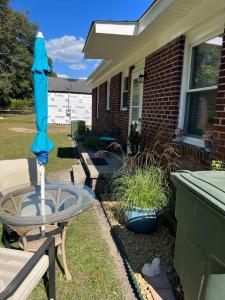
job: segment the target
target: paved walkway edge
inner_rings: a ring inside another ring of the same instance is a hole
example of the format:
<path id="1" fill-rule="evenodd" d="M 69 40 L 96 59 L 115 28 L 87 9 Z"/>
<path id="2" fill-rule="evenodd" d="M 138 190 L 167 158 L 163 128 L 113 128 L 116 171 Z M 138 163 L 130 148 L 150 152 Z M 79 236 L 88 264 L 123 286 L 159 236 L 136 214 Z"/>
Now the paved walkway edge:
<path id="1" fill-rule="evenodd" d="M 138 284 L 134 275 L 134 273 L 129 263 L 129 261 L 124 250 L 120 240 L 117 234 L 111 225 L 110 221 L 101 202 L 102 201 L 98 201 L 97 208 L 101 210 L 102 215 L 104 215 L 105 222 L 107 226 L 110 231 L 111 238 L 117 251 L 119 258 L 119 264 L 121 264 L 124 266 L 124 270 L 126 278 L 125 279 L 123 275 L 123 281 L 126 286 L 125 290 L 127 290 L 127 285 L 129 285 L 129 289 L 131 290 L 132 294 L 133 297 L 131 299 L 131 295 L 126 295 L 124 299 L 130 300 L 133 299 L 143 300 L 143 297 Z"/>

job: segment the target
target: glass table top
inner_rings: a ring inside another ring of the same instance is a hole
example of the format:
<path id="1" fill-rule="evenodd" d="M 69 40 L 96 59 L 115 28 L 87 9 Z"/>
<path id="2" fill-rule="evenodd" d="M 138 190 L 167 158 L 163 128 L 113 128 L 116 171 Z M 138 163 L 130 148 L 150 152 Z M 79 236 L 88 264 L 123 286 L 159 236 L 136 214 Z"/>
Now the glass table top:
<path id="1" fill-rule="evenodd" d="M 65 222 L 88 209 L 93 203 L 95 199 L 94 193 L 91 189 L 84 185 L 74 184 L 70 182 L 66 183 L 58 182 L 46 182 L 45 187 L 44 216 L 42 211 L 41 190 L 40 185 L 32 186 L 25 188 L 19 188 L 15 191 L 11 192 L 0 198 L 0 222 L 16 226 L 39 225 L 48 224 L 58 222 Z"/>

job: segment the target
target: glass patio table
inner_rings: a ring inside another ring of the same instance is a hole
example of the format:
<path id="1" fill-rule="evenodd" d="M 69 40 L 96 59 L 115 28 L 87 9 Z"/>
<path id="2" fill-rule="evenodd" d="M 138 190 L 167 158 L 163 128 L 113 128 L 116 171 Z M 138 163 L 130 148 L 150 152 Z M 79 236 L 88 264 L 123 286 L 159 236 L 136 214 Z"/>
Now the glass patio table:
<path id="1" fill-rule="evenodd" d="M 53 182 L 46 182 L 45 189 L 45 214 L 42 216 L 41 207 L 41 190 L 40 185 L 37 185 L 24 188 L 18 186 L 17 190 L 11 192 L 0 198 L 0 221 L 7 226 L 8 226 L 18 233 L 20 237 L 19 243 L 22 248 L 27 251 L 36 251 L 48 236 L 54 236 L 56 245 L 57 246 L 61 245 L 63 262 L 66 278 L 70 280 L 71 276 L 68 270 L 65 252 L 65 243 L 67 224 L 70 219 L 86 211 L 93 203 L 95 199 L 95 196 L 92 190 L 85 186 L 71 183 Z M 45 237 L 42 236 L 40 227 L 44 225 L 45 227 Z"/>

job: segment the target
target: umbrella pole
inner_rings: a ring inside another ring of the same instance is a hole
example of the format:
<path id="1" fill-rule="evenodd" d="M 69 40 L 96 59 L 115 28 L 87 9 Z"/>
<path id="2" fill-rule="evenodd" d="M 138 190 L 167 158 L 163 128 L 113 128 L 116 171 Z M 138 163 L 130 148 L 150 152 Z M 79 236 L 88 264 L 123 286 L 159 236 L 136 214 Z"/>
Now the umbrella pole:
<path id="1" fill-rule="evenodd" d="M 44 216 L 45 214 L 45 167 L 44 165 L 40 165 L 41 184 L 41 215 Z M 41 233 L 42 237 L 45 237 L 45 225 L 42 225 L 41 228 Z"/>

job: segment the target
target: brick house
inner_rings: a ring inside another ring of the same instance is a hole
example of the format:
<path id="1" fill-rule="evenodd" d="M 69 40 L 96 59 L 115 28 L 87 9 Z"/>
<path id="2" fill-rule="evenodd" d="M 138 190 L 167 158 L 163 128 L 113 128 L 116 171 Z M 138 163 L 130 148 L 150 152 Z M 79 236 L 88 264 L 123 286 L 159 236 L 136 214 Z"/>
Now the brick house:
<path id="1" fill-rule="evenodd" d="M 160 128 L 166 129 L 170 138 L 176 128 L 181 128 L 184 134 L 182 142 L 175 146 L 180 149 L 184 159 L 189 161 L 193 159 L 196 166 L 201 167 L 209 165 L 211 159 L 225 160 L 225 8 L 225 0 L 156 0 L 139 20 L 130 22 L 108 21 L 94 21 L 90 29 L 84 48 L 85 58 L 102 59 L 102 63 L 97 68 L 88 78 L 88 83 L 92 89 L 92 125 L 94 130 L 100 130 L 105 126 L 114 126 L 119 128 L 121 143 L 126 146 L 131 122 L 138 122 L 141 134 L 143 147 L 147 148 Z M 205 151 L 205 146 L 201 136 L 209 131 L 213 137 L 213 146 L 210 154 Z"/>

